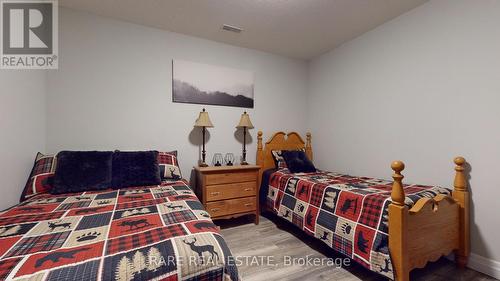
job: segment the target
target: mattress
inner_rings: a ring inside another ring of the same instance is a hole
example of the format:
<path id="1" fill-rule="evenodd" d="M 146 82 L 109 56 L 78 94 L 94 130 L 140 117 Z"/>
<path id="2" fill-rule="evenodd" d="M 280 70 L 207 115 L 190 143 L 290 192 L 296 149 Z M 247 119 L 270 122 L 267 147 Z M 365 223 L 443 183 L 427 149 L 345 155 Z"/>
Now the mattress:
<path id="1" fill-rule="evenodd" d="M 239 280 L 237 269 L 231 262 L 233 258 L 223 238 L 198 199 L 184 180 L 165 182 L 158 186 L 142 187 L 58 195 L 43 194 L 37 195 L 5 211 L 0 214 L 0 280 Z"/>
<path id="2" fill-rule="evenodd" d="M 264 203 L 274 213 L 292 223 L 308 234 L 324 242 L 327 246 L 357 262 L 366 268 L 392 279 L 394 275 L 388 247 L 388 207 L 391 202 L 392 181 L 364 177 L 360 177 L 321 171 L 313 173 L 291 173 L 286 169 L 264 171 L 261 189 L 261 198 L 266 198 Z M 451 194 L 449 189 L 436 186 L 412 185 L 404 185 L 406 195 L 405 204 L 410 207 L 421 198 L 426 197 L 432 198 L 439 194 Z"/>

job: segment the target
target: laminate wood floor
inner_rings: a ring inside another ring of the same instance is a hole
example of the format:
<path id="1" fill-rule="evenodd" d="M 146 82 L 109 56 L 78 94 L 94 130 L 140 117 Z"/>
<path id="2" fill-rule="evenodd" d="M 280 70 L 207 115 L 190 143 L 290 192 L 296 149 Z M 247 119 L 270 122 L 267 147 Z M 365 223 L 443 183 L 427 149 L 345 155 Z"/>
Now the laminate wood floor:
<path id="1" fill-rule="evenodd" d="M 299 281 L 320 280 L 339 280 L 343 281 L 366 280 L 372 281 L 387 280 L 353 262 L 348 267 L 338 267 L 326 265 L 314 266 L 295 265 L 291 266 L 284 266 L 285 256 L 298 257 L 309 256 L 313 258 L 324 258 L 343 259 L 344 257 L 327 248 L 323 243 L 307 235 L 291 224 L 275 217 L 268 218 L 261 216 L 260 224 L 256 225 L 247 218 L 243 217 L 236 219 L 215 221 L 221 227 L 221 231 L 234 256 L 243 258 L 238 261 L 248 259 L 249 263 L 238 266 L 239 272 L 243 281 L 254 281 L 295 280 Z M 443 281 L 452 280 L 469 281 L 473 280 L 482 281 L 495 279 L 470 269 L 459 269 L 449 260 L 442 258 L 436 262 L 428 264 L 424 269 L 413 270 L 411 274 L 411 280 L 426 281 Z M 268 266 L 266 261 L 251 257 L 273 256 L 274 260 Z"/>

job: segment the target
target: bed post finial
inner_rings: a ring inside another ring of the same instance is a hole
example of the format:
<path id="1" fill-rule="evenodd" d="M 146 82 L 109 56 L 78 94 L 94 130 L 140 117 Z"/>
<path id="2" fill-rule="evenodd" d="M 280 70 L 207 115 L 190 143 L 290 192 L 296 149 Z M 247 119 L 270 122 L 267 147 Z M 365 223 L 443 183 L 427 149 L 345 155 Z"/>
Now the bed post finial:
<path id="1" fill-rule="evenodd" d="M 394 180 L 392 188 L 391 199 L 392 197 L 393 204 L 400 206 L 404 206 L 405 196 L 402 181 L 404 177 L 401 173 L 401 171 L 403 171 L 405 167 L 404 163 L 401 161 L 396 161 L 392 162 L 391 167 L 393 169 L 394 173 L 392 176 Z"/>
<path id="2" fill-rule="evenodd" d="M 311 161 L 313 160 L 312 144 L 311 139 L 312 141 L 312 137 L 310 132 L 307 132 L 306 135 L 306 144 L 305 146 L 306 154 Z"/>
<path id="3" fill-rule="evenodd" d="M 456 173 L 454 181 L 454 184 L 455 190 L 462 191 L 466 191 L 467 187 L 466 179 L 465 177 L 464 170 L 465 160 L 464 158 L 459 156 L 459 157 L 454 158 L 454 162 L 456 165 L 455 169 Z"/>
<path id="4" fill-rule="evenodd" d="M 460 206 L 459 217 L 460 222 L 459 224 L 460 234 L 459 249 L 455 251 L 455 261 L 458 267 L 463 268 L 467 265 L 468 259 L 470 252 L 470 194 L 467 187 L 467 181 L 465 176 L 464 167 L 467 161 L 461 156 L 454 158 L 455 168 L 456 172 L 454 182 L 454 189 L 451 195 Z"/>
<path id="5" fill-rule="evenodd" d="M 258 131 L 258 150 L 262 150 L 263 148 L 262 139 L 263 133 L 262 131 Z"/>

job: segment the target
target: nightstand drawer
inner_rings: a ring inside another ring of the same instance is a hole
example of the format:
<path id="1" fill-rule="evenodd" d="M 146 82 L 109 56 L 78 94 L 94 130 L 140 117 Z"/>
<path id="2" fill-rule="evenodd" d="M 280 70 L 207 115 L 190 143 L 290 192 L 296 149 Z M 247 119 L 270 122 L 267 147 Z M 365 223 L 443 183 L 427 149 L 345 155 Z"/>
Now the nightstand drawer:
<path id="1" fill-rule="evenodd" d="M 208 202 L 206 206 L 208 211 L 212 217 L 215 217 L 240 213 L 256 210 L 256 197 L 250 197 L 246 198 L 236 199 L 212 202 Z"/>
<path id="2" fill-rule="evenodd" d="M 222 184 L 229 183 L 234 183 L 252 181 L 256 181 L 257 177 L 257 175 L 255 171 L 250 171 L 246 172 L 242 172 L 224 173 L 206 174 L 206 185 Z"/>
<path id="3" fill-rule="evenodd" d="M 235 183 L 219 185 L 210 185 L 206 187 L 206 201 L 214 201 L 228 199 L 238 198 L 242 197 L 255 196 L 257 184 L 254 180 L 253 182 L 249 182 Z"/>

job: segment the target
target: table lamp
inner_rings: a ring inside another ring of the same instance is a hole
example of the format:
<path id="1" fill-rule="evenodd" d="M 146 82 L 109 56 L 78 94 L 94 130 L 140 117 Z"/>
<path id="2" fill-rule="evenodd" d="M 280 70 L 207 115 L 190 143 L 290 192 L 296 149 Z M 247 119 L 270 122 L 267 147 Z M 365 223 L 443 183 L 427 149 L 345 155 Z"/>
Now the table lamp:
<path id="1" fill-rule="evenodd" d="M 202 160 L 199 164 L 200 167 L 206 167 L 208 166 L 205 161 L 206 159 L 205 143 L 205 139 L 206 127 L 210 128 L 214 127 L 209 117 L 208 112 L 207 113 L 204 107 L 202 111 L 202 112 L 199 113 L 199 116 L 195 123 L 194 127 L 201 127 L 202 129 L 203 146 L 202 151 Z"/>
<path id="2" fill-rule="evenodd" d="M 250 120 L 249 116 L 246 111 L 241 115 L 241 117 L 239 123 L 236 127 L 237 128 L 243 128 L 243 149 L 242 160 L 241 165 L 248 165 L 248 163 L 246 161 L 246 130 L 249 129 L 253 129 L 254 127 Z"/>

